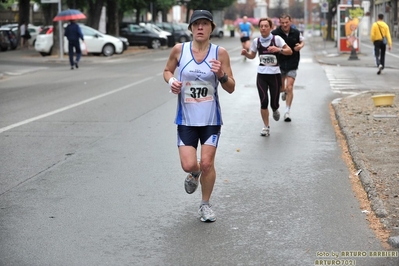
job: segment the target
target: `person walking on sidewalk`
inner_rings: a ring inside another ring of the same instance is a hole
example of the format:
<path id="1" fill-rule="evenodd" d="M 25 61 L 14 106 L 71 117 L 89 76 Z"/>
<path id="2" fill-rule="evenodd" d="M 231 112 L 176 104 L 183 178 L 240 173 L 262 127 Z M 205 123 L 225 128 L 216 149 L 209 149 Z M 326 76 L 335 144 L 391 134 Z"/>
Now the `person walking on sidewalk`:
<path id="1" fill-rule="evenodd" d="M 259 21 L 259 26 L 261 37 L 255 38 L 252 42 L 249 53 L 246 49 L 242 49 L 241 54 L 253 60 L 259 51 L 259 58 L 260 62 L 257 71 L 257 87 L 259 95 L 261 107 L 261 115 L 264 125 L 261 131 L 261 136 L 270 136 L 269 114 L 268 105 L 269 104 L 268 91 L 270 92 L 270 103 L 273 113 L 273 117 L 276 122 L 280 119 L 279 106 L 279 97 L 282 79 L 278 59 L 280 54 L 287 55 L 291 55 L 293 50 L 285 43 L 284 39 L 279 36 L 274 36 L 271 32 L 273 25 L 271 18 L 261 18 Z"/>
<path id="2" fill-rule="evenodd" d="M 279 60 L 280 67 L 282 78 L 282 100 L 286 102 L 286 107 L 284 115 L 284 122 L 291 122 L 290 112 L 293 100 L 294 93 L 293 95 L 294 84 L 297 73 L 298 66 L 300 61 L 300 51 L 304 46 L 304 39 L 302 35 L 299 30 L 292 27 L 292 23 L 291 16 L 287 14 L 282 14 L 279 19 L 280 23 L 279 27 L 272 31 L 272 35 L 277 35 L 283 38 L 292 51 L 292 55 L 280 55 Z"/>
<path id="3" fill-rule="evenodd" d="M 243 16 L 242 20 L 237 26 L 237 31 L 239 32 L 240 36 L 240 41 L 242 45 L 242 48 L 247 50 L 248 51 L 249 51 L 250 45 L 250 40 L 251 40 L 254 29 L 253 25 L 249 22 L 247 16 Z M 244 62 L 246 59 L 246 57 L 244 57 Z"/>
<path id="4" fill-rule="evenodd" d="M 20 26 L 20 45 L 21 49 L 24 48 L 29 49 L 29 40 L 31 37 L 30 32 L 29 34 L 28 24 L 23 20 Z"/>
<path id="5" fill-rule="evenodd" d="M 79 67 L 78 63 L 79 63 L 82 53 L 81 51 L 79 39 L 83 40 L 84 42 L 84 38 L 80 27 L 74 20 L 71 20 L 69 24 L 66 28 L 64 34 L 68 40 L 68 49 L 69 59 L 71 67 L 71 70 L 73 70 L 75 65 L 76 69 L 77 68 Z M 74 49 L 76 53 L 76 60 L 74 60 Z"/>
<path id="6" fill-rule="evenodd" d="M 374 45 L 374 54 L 376 62 L 376 66 L 379 68 L 377 74 L 380 75 L 385 66 L 385 61 L 386 45 L 388 44 L 389 52 L 392 47 L 392 41 L 389 27 L 383 20 L 385 15 L 381 14 L 378 14 L 378 20 L 373 23 L 371 30 L 370 36 L 371 40 Z"/>
<path id="7" fill-rule="evenodd" d="M 177 125 L 177 142 L 182 169 L 188 174 L 184 182 L 186 193 L 191 194 L 195 192 L 200 181 L 202 192 L 202 199 L 199 210 L 200 220 L 204 222 L 212 222 L 217 220 L 209 202 L 216 179 L 216 174 L 214 165 L 216 152 L 223 122 L 220 106 L 218 89 L 219 83 L 227 93 L 233 93 L 235 89 L 235 84 L 230 63 L 230 58 L 225 48 L 221 47 L 210 42 L 210 36 L 216 26 L 211 13 L 206 10 L 195 10 L 191 17 L 188 28 L 193 33 L 193 41 L 176 44 L 171 51 L 163 73 L 163 77 L 170 87 L 170 92 L 177 94 L 177 109 L 175 121 Z M 198 162 L 197 153 L 198 141 L 201 145 L 200 159 Z M 177 69 L 177 79 L 173 76 Z"/>

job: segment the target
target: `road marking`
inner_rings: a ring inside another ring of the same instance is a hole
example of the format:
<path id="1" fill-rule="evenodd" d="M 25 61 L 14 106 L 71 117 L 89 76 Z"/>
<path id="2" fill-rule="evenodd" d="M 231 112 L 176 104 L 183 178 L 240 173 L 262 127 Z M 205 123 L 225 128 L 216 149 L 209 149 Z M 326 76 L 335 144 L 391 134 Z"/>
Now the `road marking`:
<path id="1" fill-rule="evenodd" d="M 82 101 L 78 102 L 50 112 L 19 122 L 2 128 L 0 128 L 0 134 L 11 129 L 30 123 L 53 115 L 79 106 L 99 99 L 116 93 L 122 91 L 139 84 L 147 81 L 153 79 L 153 77 L 148 77 L 150 78 L 143 79 L 141 80 L 127 85 L 111 91 L 95 96 Z"/>
<path id="2" fill-rule="evenodd" d="M 38 71 L 48 69 L 48 67 L 34 67 L 34 68 L 18 70 L 14 72 L 4 72 L 5 75 L 12 76 L 17 76 Z"/>

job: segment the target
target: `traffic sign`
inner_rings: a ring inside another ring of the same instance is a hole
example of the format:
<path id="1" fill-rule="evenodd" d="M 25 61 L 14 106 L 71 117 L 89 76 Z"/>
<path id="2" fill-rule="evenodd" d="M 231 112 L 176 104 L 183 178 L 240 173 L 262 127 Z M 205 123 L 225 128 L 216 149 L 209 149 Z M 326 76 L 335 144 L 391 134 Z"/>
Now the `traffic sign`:
<path id="1" fill-rule="evenodd" d="M 322 2 L 321 5 L 321 12 L 324 13 L 328 13 L 328 2 Z"/>
<path id="2" fill-rule="evenodd" d="M 42 5 L 43 4 L 50 3 L 59 3 L 60 0 L 41 0 Z"/>

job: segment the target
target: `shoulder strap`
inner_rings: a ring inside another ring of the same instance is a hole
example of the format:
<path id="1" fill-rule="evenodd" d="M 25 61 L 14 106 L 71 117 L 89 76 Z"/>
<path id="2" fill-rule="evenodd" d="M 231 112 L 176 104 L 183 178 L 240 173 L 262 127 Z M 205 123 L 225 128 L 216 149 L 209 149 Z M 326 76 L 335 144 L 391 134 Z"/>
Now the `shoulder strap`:
<path id="1" fill-rule="evenodd" d="M 381 35 L 384 39 L 384 35 L 383 35 L 381 30 L 380 27 L 379 23 L 377 21 L 376 23 L 379 29 Z"/>

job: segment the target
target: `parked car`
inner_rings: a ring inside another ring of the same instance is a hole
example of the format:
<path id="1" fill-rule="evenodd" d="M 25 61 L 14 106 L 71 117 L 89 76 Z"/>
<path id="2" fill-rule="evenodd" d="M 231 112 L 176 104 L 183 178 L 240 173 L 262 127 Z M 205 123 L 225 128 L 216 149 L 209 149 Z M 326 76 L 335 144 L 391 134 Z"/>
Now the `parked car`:
<path id="1" fill-rule="evenodd" d="M 29 32 L 31 36 L 31 37 L 28 42 L 29 42 L 29 45 L 34 46 L 36 41 L 37 35 L 41 32 L 42 28 L 39 26 L 35 26 L 31 24 L 29 24 L 28 27 Z M 14 23 L 12 24 L 7 24 L 0 27 L 3 28 L 8 28 L 12 30 L 14 34 L 18 37 L 19 35 L 19 29 L 18 24 Z"/>
<path id="2" fill-rule="evenodd" d="M 167 44 L 167 38 L 161 34 L 149 28 L 144 27 L 137 24 L 122 24 L 120 31 L 120 35 L 128 39 L 130 45 L 143 46 L 147 46 L 148 48 L 157 49 Z"/>
<path id="3" fill-rule="evenodd" d="M 10 42 L 8 37 L 6 31 L 0 31 L 0 50 L 3 51 L 7 51 L 10 47 Z"/>
<path id="4" fill-rule="evenodd" d="M 88 53 L 95 54 L 102 54 L 106 56 L 111 56 L 115 53 L 123 53 L 124 50 L 122 41 L 116 37 L 110 35 L 104 34 L 92 28 L 82 24 L 79 24 L 83 33 L 86 46 Z M 53 47 L 53 32 L 49 28 L 53 26 L 45 26 L 38 36 L 35 45 L 35 50 L 39 52 L 43 56 L 50 55 Z M 68 54 L 68 41 L 65 36 L 63 40 L 64 46 L 64 52 Z"/>
<path id="5" fill-rule="evenodd" d="M 212 31 L 211 36 L 211 37 L 215 37 L 222 38 L 224 37 L 224 31 L 222 27 L 214 27 L 216 28 Z"/>
<path id="6" fill-rule="evenodd" d="M 163 30 L 154 24 L 152 23 L 140 23 L 139 25 L 150 29 L 151 30 L 156 32 L 160 34 L 160 36 L 167 38 L 167 43 L 168 47 L 173 47 L 175 44 L 175 40 L 174 36 L 170 32 Z"/>
<path id="7" fill-rule="evenodd" d="M 118 36 L 117 38 L 121 40 L 123 44 L 123 49 L 124 51 L 128 49 L 129 45 L 130 45 L 128 39 L 124 37 Z"/>
<path id="8" fill-rule="evenodd" d="M 188 29 L 188 24 L 178 23 L 158 22 L 154 24 L 156 25 L 160 28 L 173 34 L 174 37 L 176 41 L 180 42 L 180 43 L 189 41 L 192 39 L 192 35 L 190 31 Z"/>
<path id="9" fill-rule="evenodd" d="M 0 33 L 2 36 L 2 43 L 0 44 L 2 52 L 3 51 L 5 51 L 9 49 L 11 50 L 15 50 L 18 46 L 18 39 L 16 35 L 10 28 L 2 27 L 0 29 Z M 6 42 L 7 44 L 7 45 L 5 44 Z"/>

